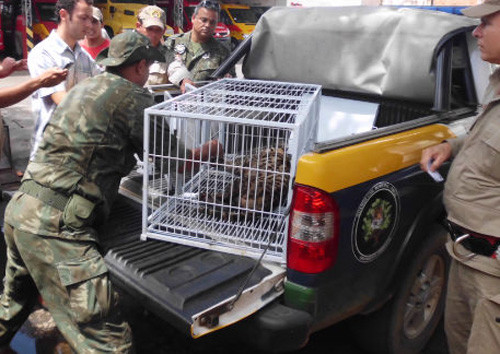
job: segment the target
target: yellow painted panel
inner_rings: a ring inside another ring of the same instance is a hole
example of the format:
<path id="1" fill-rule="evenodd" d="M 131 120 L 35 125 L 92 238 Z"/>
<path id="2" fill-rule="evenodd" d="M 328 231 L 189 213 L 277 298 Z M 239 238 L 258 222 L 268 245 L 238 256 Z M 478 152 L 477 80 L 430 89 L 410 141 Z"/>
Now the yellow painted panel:
<path id="1" fill-rule="evenodd" d="M 45 25 L 38 23 L 33 25 L 33 31 L 31 34 L 32 37 L 35 32 L 41 39 L 42 40 L 49 36 L 50 33 L 49 32 L 45 26 Z"/>
<path id="2" fill-rule="evenodd" d="M 421 156 L 421 151 L 425 148 L 439 143 L 447 139 L 455 136 L 445 125 L 436 124 L 419 128 L 337 149 L 322 154 L 312 153 L 302 156 L 299 161 L 297 170 L 296 183 L 307 185 L 321 189 L 330 193 L 371 180 L 419 163 Z"/>

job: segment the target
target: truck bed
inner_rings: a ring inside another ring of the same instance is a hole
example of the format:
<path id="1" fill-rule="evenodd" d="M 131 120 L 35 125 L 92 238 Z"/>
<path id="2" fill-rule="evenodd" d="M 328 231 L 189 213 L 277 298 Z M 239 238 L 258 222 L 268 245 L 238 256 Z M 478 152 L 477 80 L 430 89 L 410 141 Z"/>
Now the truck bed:
<path id="1" fill-rule="evenodd" d="M 236 294 L 241 286 L 245 284 L 244 288 L 248 289 L 262 282 L 272 272 L 261 264 L 257 266 L 251 277 L 247 279 L 252 270 L 257 265 L 257 260 L 245 257 L 180 245 L 168 242 L 151 240 L 140 241 L 141 225 L 141 205 L 121 195 L 115 201 L 108 223 L 98 230 L 106 253 L 105 260 L 115 285 L 121 288 L 131 295 L 146 308 L 155 313 L 182 331 L 189 333 L 197 314 L 204 310 L 209 309 Z M 208 323 L 207 328 L 213 327 Z"/>

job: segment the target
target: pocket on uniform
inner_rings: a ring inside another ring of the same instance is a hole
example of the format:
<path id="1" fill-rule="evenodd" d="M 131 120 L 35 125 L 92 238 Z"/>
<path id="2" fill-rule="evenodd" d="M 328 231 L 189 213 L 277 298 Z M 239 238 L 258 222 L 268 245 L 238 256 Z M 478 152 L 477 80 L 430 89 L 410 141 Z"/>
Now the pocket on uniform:
<path id="1" fill-rule="evenodd" d="M 489 297 L 489 300 L 500 306 L 500 294 L 496 295 Z"/>
<path id="2" fill-rule="evenodd" d="M 94 211 L 96 204 L 77 194 L 73 194 L 69 199 L 64 209 L 63 214 L 63 220 L 64 224 L 70 228 L 74 229 L 78 229 L 87 226 L 91 226 L 94 220 Z"/>
<path id="3" fill-rule="evenodd" d="M 500 178 L 500 133 L 496 133 L 488 138 L 482 140 L 482 142 L 486 144 L 487 150 L 484 156 L 478 156 L 479 159 L 484 163 L 486 168 L 485 173 L 495 178 Z"/>
<path id="4" fill-rule="evenodd" d="M 108 270 L 101 255 L 95 256 L 61 262 L 57 264 L 57 268 L 60 280 L 62 284 L 67 290 L 71 310 L 71 314 L 77 324 L 86 324 L 102 320 L 110 311 L 112 290 L 108 275 Z"/>

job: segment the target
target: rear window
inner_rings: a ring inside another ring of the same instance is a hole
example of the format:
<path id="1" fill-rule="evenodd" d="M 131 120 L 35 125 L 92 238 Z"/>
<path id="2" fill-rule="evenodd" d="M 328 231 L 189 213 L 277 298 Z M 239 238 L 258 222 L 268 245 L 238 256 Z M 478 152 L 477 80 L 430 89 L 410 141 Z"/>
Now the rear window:
<path id="1" fill-rule="evenodd" d="M 258 19 L 256 14 L 253 10 L 249 9 L 228 9 L 229 12 L 236 23 L 247 23 L 254 24 L 256 23 Z"/>
<path id="2" fill-rule="evenodd" d="M 40 21 L 45 22 L 57 22 L 57 16 L 55 12 L 55 3 L 36 3 L 37 8 L 40 15 Z"/>

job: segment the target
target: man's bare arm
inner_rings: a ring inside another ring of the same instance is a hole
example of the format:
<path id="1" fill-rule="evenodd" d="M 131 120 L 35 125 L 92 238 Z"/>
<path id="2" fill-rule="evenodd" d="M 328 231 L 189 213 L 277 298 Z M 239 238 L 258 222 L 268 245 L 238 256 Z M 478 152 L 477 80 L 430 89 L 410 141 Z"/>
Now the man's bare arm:
<path id="1" fill-rule="evenodd" d="M 421 161 L 420 162 L 420 166 L 422 170 L 427 172 L 429 168 L 427 168 L 429 161 L 433 161 L 430 167 L 430 171 L 434 171 L 438 169 L 441 165 L 451 157 L 452 149 L 451 144 L 447 142 L 443 142 L 443 143 L 427 148 L 422 151 Z"/>
<path id="2" fill-rule="evenodd" d="M 63 70 L 57 68 L 53 68 L 46 71 L 37 77 L 31 79 L 21 84 L 11 87 L 5 88 L 0 90 L 0 108 L 8 107 L 22 100 L 27 97 L 35 91 L 42 87 L 50 87 L 56 85 L 64 80 L 67 75 L 67 70 Z"/>

